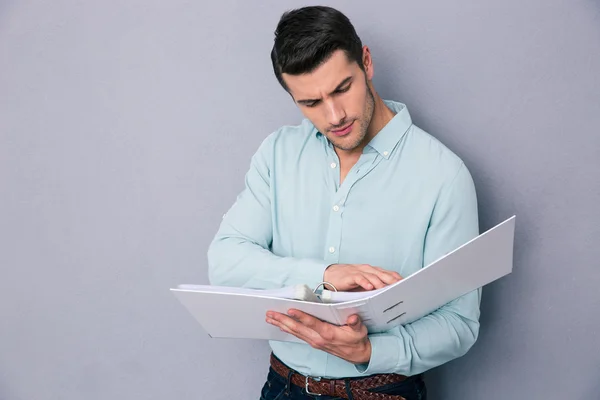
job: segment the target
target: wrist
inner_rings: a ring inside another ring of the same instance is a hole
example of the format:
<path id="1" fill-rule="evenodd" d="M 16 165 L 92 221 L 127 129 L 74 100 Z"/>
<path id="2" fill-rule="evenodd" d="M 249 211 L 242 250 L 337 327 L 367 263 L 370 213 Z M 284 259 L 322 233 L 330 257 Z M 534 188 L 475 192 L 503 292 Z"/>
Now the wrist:
<path id="1" fill-rule="evenodd" d="M 367 337 L 365 342 L 364 342 L 362 350 L 358 353 L 360 354 L 359 358 L 355 364 L 368 364 L 370 361 L 372 349 L 371 343 L 368 337 Z"/>
<path id="2" fill-rule="evenodd" d="M 323 277 L 322 281 L 324 282 L 331 283 L 330 278 L 331 280 L 331 276 L 332 268 L 333 267 L 338 264 L 329 264 L 325 269 L 323 273 Z M 332 290 L 332 288 L 328 286 L 331 286 L 329 285 L 325 285 L 324 288 L 328 290 Z"/>

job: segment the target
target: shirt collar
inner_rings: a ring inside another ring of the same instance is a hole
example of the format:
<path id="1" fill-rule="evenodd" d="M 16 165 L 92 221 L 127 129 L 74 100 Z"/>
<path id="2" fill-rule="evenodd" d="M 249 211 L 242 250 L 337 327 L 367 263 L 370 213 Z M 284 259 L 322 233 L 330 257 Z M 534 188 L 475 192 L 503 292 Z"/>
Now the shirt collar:
<path id="1" fill-rule="evenodd" d="M 365 152 L 369 148 L 373 149 L 386 159 L 390 157 L 392 152 L 404 135 L 412 125 L 412 121 L 407 108 L 404 104 L 388 100 L 384 100 L 384 103 L 396 114 L 376 135 L 365 147 Z"/>
<path id="2" fill-rule="evenodd" d="M 371 149 L 373 149 L 386 159 L 390 157 L 393 150 L 407 131 L 412 125 L 412 119 L 405 104 L 389 100 L 383 100 L 386 105 L 396 114 L 377 134 L 366 146 L 363 152 L 367 152 Z M 314 128 L 316 136 L 326 138 L 315 128 Z"/>

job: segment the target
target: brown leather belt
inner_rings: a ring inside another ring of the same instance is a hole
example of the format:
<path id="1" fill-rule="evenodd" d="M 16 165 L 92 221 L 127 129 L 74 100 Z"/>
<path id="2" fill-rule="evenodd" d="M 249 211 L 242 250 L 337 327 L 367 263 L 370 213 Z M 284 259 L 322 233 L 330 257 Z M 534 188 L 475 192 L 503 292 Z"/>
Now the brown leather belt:
<path id="1" fill-rule="evenodd" d="M 405 400 L 404 397 L 397 395 L 388 395 L 367 391 L 369 390 L 389 384 L 405 381 L 407 377 L 403 375 L 393 374 L 383 374 L 373 375 L 363 378 L 354 378 L 349 380 L 337 379 L 329 379 L 308 377 L 290 369 L 271 353 L 271 368 L 282 377 L 287 380 L 290 375 L 291 383 L 304 389 L 308 394 L 338 397 L 345 399 L 349 399 L 347 390 L 351 391 L 354 400 Z M 348 389 L 346 381 L 349 385 Z"/>

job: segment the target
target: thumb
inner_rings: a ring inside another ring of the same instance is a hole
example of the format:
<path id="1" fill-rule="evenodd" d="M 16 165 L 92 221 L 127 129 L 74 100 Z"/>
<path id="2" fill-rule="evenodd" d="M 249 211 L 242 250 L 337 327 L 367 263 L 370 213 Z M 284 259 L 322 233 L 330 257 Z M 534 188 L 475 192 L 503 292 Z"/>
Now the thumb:
<path id="1" fill-rule="evenodd" d="M 362 322 L 358 316 L 357 315 L 353 315 L 348 318 L 347 323 L 350 328 L 355 331 L 360 331 L 362 327 Z"/>

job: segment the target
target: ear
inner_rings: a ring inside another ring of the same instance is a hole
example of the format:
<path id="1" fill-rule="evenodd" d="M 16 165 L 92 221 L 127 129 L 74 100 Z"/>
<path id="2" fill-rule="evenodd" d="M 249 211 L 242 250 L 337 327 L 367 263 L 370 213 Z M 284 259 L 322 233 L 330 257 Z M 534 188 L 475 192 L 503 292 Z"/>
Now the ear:
<path id="1" fill-rule="evenodd" d="M 372 80 L 374 73 L 373 61 L 371 55 L 370 50 L 367 45 L 363 46 L 363 55 L 362 60 L 366 76 L 368 80 Z"/>

